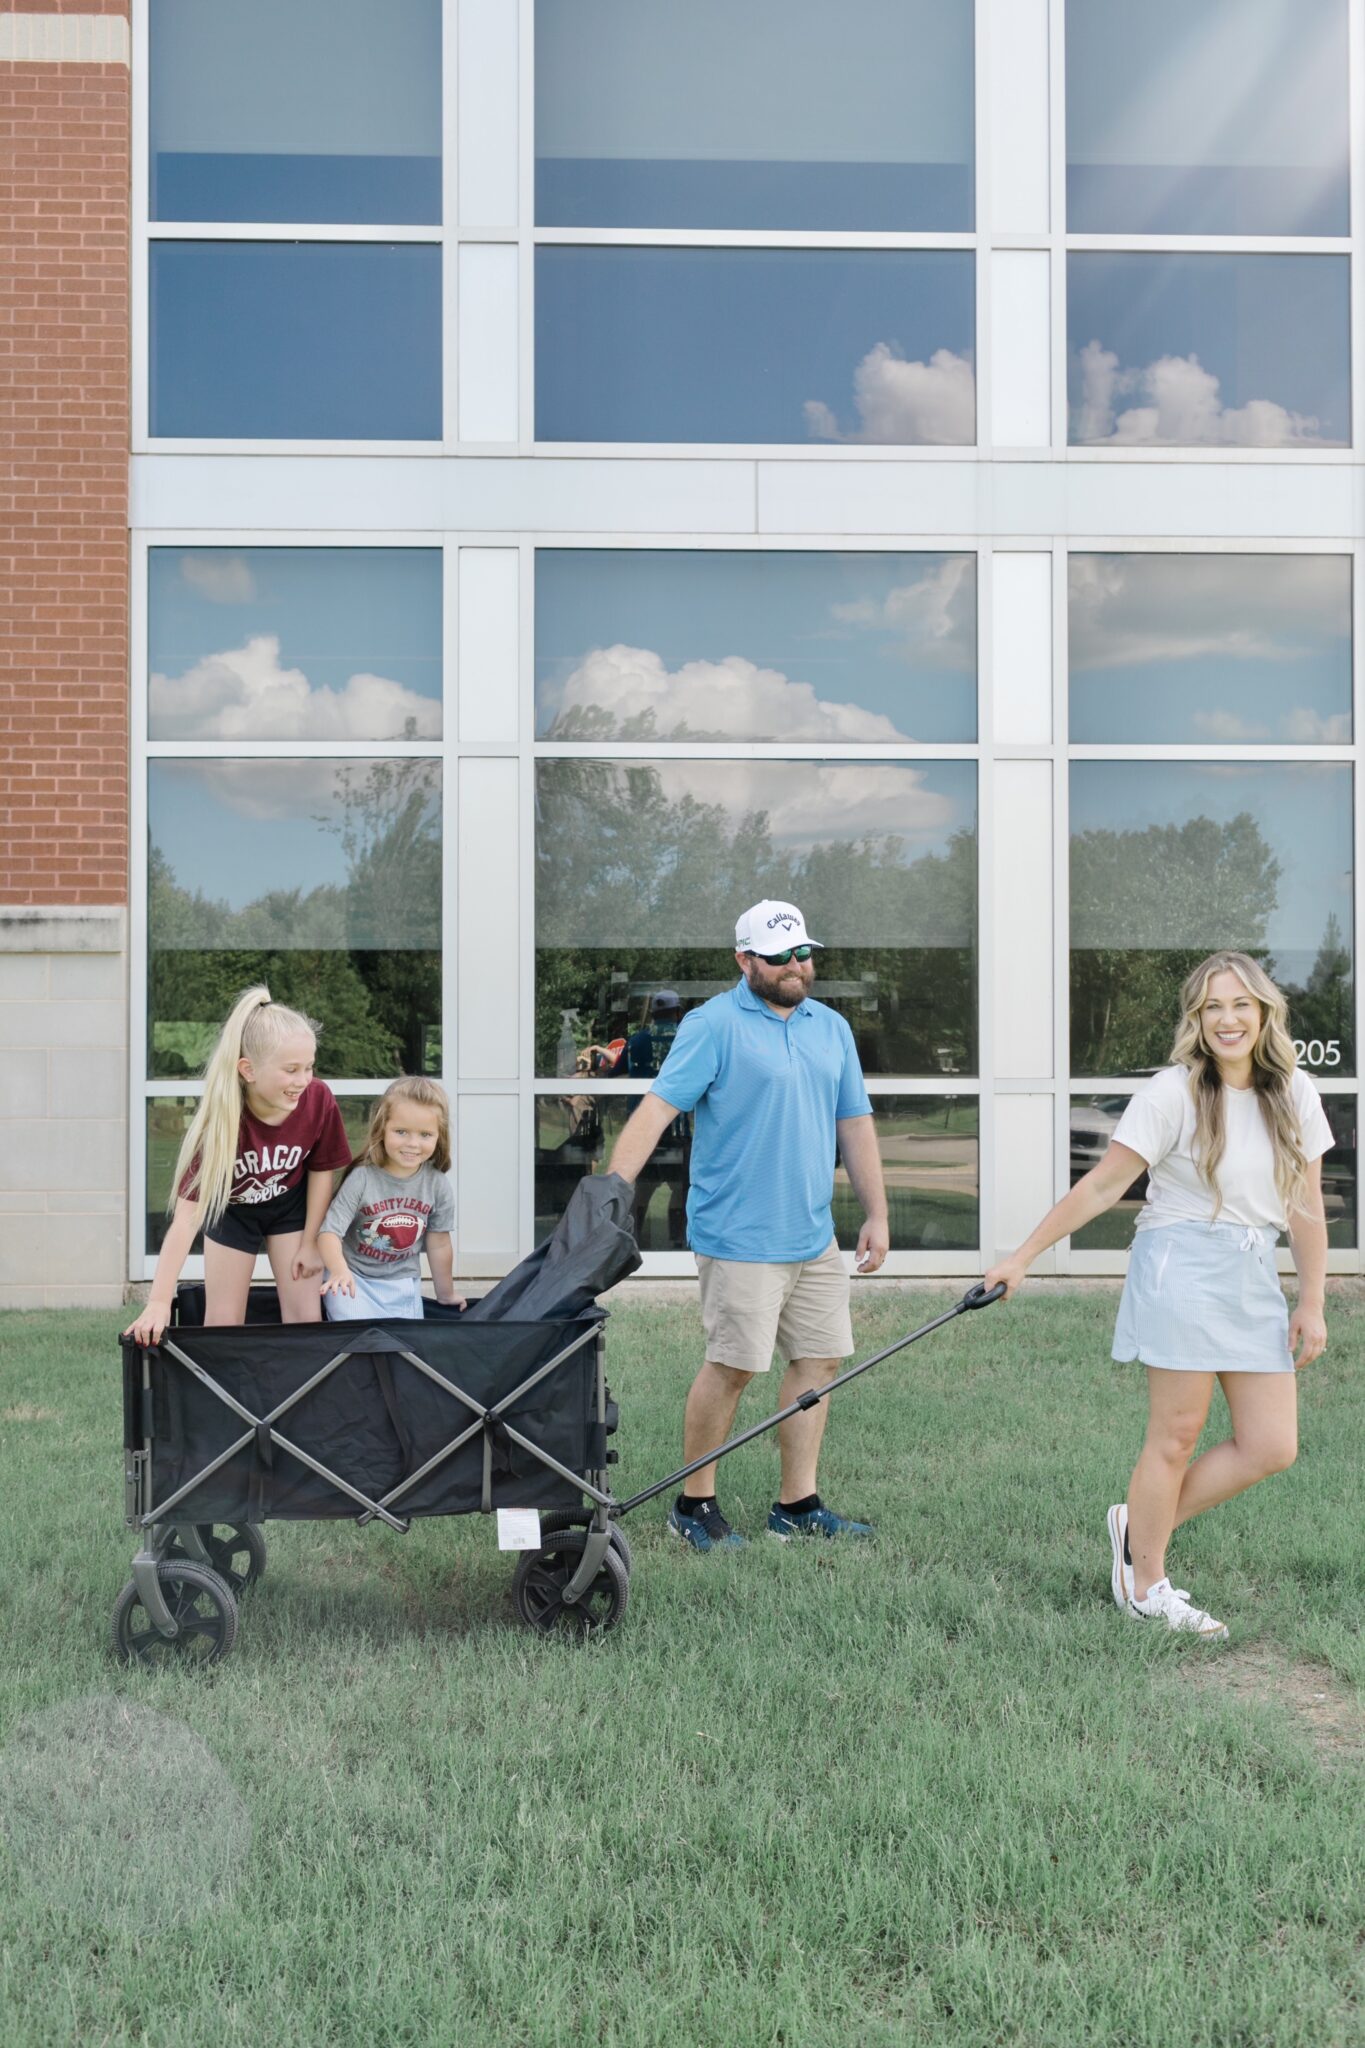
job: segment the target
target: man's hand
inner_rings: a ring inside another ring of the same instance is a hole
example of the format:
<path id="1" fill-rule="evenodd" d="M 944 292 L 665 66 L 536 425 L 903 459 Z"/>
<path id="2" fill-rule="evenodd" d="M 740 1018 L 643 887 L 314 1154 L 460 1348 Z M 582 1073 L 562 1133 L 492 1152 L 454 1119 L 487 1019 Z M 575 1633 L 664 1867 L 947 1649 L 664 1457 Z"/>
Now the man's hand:
<path id="1" fill-rule="evenodd" d="M 1004 1298 L 1006 1302 L 1013 1297 L 1027 1272 L 1027 1265 L 1016 1256 L 998 1263 L 985 1274 L 981 1285 L 988 1292 L 998 1285 L 1003 1285 L 1006 1290 Z"/>
<path id="2" fill-rule="evenodd" d="M 858 1240 L 854 1271 L 865 1277 L 877 1271 L 882 1265 L 889 1250 L 889 1226 L 884 1219 L 864 1221 Z"/>

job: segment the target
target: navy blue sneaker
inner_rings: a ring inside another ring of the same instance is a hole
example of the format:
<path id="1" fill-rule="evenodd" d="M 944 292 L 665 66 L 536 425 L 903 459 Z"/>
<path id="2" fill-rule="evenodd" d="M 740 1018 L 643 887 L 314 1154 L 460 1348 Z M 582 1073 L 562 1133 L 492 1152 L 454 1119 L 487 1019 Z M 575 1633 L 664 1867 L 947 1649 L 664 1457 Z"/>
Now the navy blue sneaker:
<path id="1" fill-rule="evenodd" d="M 840 1537 L 870 1539 L 876 1534 L 873 1525 L 843 1517 L 822 1504 L 805 1512 L 794 1514 L 775 1502 L 768 1515 L 768 1531 L 786 1542 L 797 1536 Z"/>
<path id="2" fill-rule="evenodd" d="M 742 1547 L 747 1540 L 732 1528 L 715 1502 L 711 1501 L 702 1505 L 696 1514 L 682 1514 L 675 1503 L 669 1512 L 668 1527 L 688 1545 L 704 1553 L 714 1547 Z"/>

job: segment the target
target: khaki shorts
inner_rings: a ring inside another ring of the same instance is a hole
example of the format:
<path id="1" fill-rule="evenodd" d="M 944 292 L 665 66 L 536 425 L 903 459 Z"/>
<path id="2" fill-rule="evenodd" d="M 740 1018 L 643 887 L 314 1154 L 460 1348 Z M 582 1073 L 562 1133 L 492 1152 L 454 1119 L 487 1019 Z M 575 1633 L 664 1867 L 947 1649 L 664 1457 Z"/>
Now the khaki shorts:
<path id="1" fill-rule="evenodd" d="M 836 1242 L 813 1260 L 773 1264 L 724 1260 L 697 1254 L 707 1361 L 751 1374 L 769 1371 L 775 1347 L 785 1362 L 803 1358 L 844 1358 L 854 1351 L 850 1314 L 850 1278 Z"/>

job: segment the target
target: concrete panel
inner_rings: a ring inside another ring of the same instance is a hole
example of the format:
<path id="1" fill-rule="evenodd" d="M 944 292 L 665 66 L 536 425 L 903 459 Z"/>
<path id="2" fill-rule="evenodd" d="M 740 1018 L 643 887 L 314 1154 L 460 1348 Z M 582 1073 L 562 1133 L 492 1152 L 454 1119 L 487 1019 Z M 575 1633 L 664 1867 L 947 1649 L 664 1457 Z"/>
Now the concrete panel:
<path id="1" fill-rule="evenodd" d="M 517 1074 L 520 1003 L 519 836 L 518 763 L 515 759 L 467 758 L 459 763 L 458 808 L 458 908 L 454 939 L 457 949 L 457 1055 L 460 1078 L 514 1080 Z"/>
<path id="2" fill-rule="evenodd" d="M 991 256 L 991 439 L 997 447 L 1048 447 L 1051 438 L 1050 257 L 1043 251 L 994 251 Z"/>
<path id="3" fill-rule="evenodd" d="M 0 1188 L 43 1191 L 57 1186 L 68 1190 L 122 1188 L 127 1172 L 127 1130 L 122 1120 L 106 1122 L 10 1120 L 0 1127 Z"/>
<path id="4" fill-rule="evenodd" d="M 55 997 L 69 999 L 111 998 L 122 1001 L 126 986 L 126 965 L 123 955 L 116 953 L 86 953 L 82 954 L 54 954 L 51 959 L 50 993 Z"/>
<path id="5" fill-rule="evenodd" d="M 996 1168 L 995 1210 L 997 1245 L 985 1248 L 988 1260 L 1014 1250 L 1029 1234 L 1053 1203 L 1053 1108 L 1051 1096 L 1010 1094 L 995 1096 Z M 1035 1273 L 1056 1270 L 1051 1252 L 1034 1266 Z"/>
<path id="6" fill-rule="evenodd" d="M 1045 233 L 1050 225 L 1049 130 L 1050 74 L 1047 0 L 988 0 L 984 12 L 989 44 L 989 82 L 988 101 L 990 177 L 988 226 L 991 233 Z"/>
<path id="7" fill-rule="evenodd" d="M 0 1118 L 35 1118 L 44 1115 L 48 1106 L 48 1053 L 40 1048 L 13 1050 L 0 1063 Z"/>
<path id="8" fill-rule="evenodd" d="M 0 952 L 0 1001 L 43 999 L 50 994 L 50 956 L 46 953 Z"/>
<path id="9" fill-rule="evenodd" d="M 918 535 L 968 534 L 980 530 L 980 469 L 974 462 L 956 461 L 758 461 L 758 530 L 775 533 L 864 533 Z"/>
<path id="10" fill-rule="evenodd" d="M 121 1187 L 116 1189 L 86 1189 L 74 1191 L 50 1190 L 47 1196 L 47 1211 L 54 1215 L 117 1215 L 122 1228 L 126 1207 L 126 1191 Z"/>
<path id="11" fill-rule="evenodd" d="M 517 1097 L 510 1095 L 468 1095 L 459 1097 L 457 1108 L 457 1271 L 467 1272 L 514 1263 L 517 1255 L 518 1206 L 519 1110 Z"/>
<path id="12" fill-rule="evenodd" d="M 123 1221 L 119 1215 L 69 1215 L 34 1214 L 12 1218 L 0 1236 L 0 1284 L 56 1286 L 71 1278 L 84 1285 L 115 1282 L 120 1278 L 123 1252 Z"/>
<path id="13" fill-rule="evenodd" d="M 479 443 L 515 442 L 518 437 L 518 250 L 514 244 L 462 244 L 458 254 L 458 429 L 461 440 Z"/>
<path id="14" fill-rule="evenodd" d="M 109 1046 L 117 1047 L 126 1044 L 126 1018 L 123 1004 L 110 1001 L 68 1002 L 49 1000 L 0 1002 L 0 1047 Z"/>
<path id="15" fill-rule="evenodd" d="M 458 701 L 459 735 L 462 742 L 517 742 L 519 721 L 519 556 L 514 548 L 461 548 L 458 563 Z"/>
<path id="16" fill-rule="evenodd" d="M 60 1048 L 52 1050 L 49 1085 L 49 1114 L 54 1118 L 105 1119 L 124 1115 L 127 1074 L 126 1054 L 122 1048 Z"/>
<path id="17" fill-rule="evenodd" d="M 459 220 L 464 227 L 516 227 L 518 220 L 518 8 L 508 0 L 459 0 L 457 15 L 458 54 L 457 127 Z M 447 33 L 452 14 L 447 10 Z"/>
<path id="18" fill-rule="evenodd" d="M 1009 1079 L 1044 1078 L 1053 1068 L 1053 765 L 1046 761 L 998 761 L 995 768 L 992 827 L 995 900 L 990 985 L 998 1076 Z"/>
<path id="19" fill-rule="evenodd" d="M 992 558 L 992 662 L 994 739 L 1005 744 L 1047 744 L 1052 738 L 1052 556 L 1049 552 L 996 552 Z"/>

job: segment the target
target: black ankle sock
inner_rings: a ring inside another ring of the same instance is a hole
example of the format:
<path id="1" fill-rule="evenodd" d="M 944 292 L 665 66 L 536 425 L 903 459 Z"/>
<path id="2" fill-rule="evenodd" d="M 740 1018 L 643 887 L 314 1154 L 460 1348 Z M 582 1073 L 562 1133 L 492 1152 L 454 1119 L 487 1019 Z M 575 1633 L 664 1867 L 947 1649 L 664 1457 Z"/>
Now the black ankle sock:
<path id="1" fill-rule="evenodd" d="M 685 1493 L 677 1496 L 676 1507 L 680 1515 L 695 1516 L 699 1509 L 709 1506 L 714 1508 L 717 1504 L 716 1496 L 691 1496 Z"/>
<path id="2" fill-rule="evenodd" d="M 795 1515 L 809 1513 L 819 1508 L 822 1503 L 818 1493 L 813 1493 L 795 1502 L 779 1501 L 777 1505 L 782 1512 Z"/>

